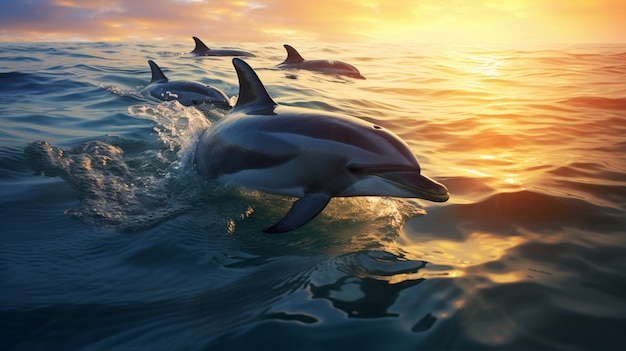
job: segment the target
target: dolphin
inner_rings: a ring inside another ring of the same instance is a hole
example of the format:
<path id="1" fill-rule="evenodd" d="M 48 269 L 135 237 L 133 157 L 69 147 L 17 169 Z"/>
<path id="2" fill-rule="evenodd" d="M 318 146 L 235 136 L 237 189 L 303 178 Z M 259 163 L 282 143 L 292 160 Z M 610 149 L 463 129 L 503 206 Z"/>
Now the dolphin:
<path id="1" fill-rule="evenodd" d="M 361 75 L 357 68 L 347 63 L 341 61 L 327 60 L 306 60 L 300 55 L 296 49 L 289 45 L 285 44 L 284 46 L 287 51 L 287 58 L 277 66 L 284 69 L 293 69 L 291 68 L 303 69 L 337 75 L 341 75 L 359 79 L 367 79 Z"/>
<path id="2" fill-rule="evenodd" d="M 450 196 L 446 187 L 422 174 L 418 161 L 405 142 L 392 132 L 378 125 L 347 115 L 279 105 L 271 97 L 255 72 L 247 63 L 235 57 L 233 63 L 239 79 L 239 96 L 235 106 L 226 117 L 202 132 L 195 150 L 194 165 L 198 174 L 222 183 L 239 185 L 264 192 L 298 198 L 284 218 L 263 231 L 270 233 L 282 233 L 298 228 L 316 217 L 326 206 L 332 197 L 371 196 L 386 196 L 424 199 L 437 202 L 446 202 Z"/>
<path id="3" fill-rule="evenodd" d="M 255 57 L 254 54 L 246 51 L 233 49 L 211 49 L 206 46 L 200 39 L 194 36 L 192 37 L 195 42 L 195 49 L 190 52 L 199 56 L 232 56 L 251 57 Z"/>
<path id="4" fill-rule="evenodd" d="M 152 77 L 150 83 L 141 92 L 147 92 L 152 96 L 158 99 L 166 101 L 177 100 L 183 105 L 190 106 L 205 104 L 212 104 L 220 108 L 227 109 L 231 109 L 230 101 L 226 94 L 217 88 L 197 82 L 187 81 L 170 81 L 163 73 L 159 66 L 153 60 L 148 60 L 151 69 Z"/>

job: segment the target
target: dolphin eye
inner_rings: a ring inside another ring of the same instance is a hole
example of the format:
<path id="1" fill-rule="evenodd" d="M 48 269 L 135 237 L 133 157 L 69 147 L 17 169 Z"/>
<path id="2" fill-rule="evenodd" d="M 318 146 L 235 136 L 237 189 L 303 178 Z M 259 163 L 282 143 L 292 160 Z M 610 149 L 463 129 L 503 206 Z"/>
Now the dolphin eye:
<path id="1" fill-rule="evenodd" d="M 356 173 L 360 172 L 361 169 L 357 166 L 353 165 L 349 165 L 347 168 L 348 172 L 352 173 Z"/>

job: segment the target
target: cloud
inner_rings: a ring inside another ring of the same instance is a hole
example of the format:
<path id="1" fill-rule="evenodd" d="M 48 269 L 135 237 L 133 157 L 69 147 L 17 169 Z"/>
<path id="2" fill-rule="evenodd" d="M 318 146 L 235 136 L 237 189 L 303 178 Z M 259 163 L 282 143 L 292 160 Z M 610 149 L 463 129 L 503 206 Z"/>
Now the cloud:
<path id="1" fill-rule="evenodd" d="M 265 0 L 140 0 L 136 1 L 116 0 L 25 0 L 6 2 L 0 15 L 0 40 L 59 41 L 75 40 L 106 41 L 148 40 L 187 41 L 194 35 L 208 42 L 267 41 L 291 41 L 302 40 L 325 41 L 413 41 L 417 42 L 440 41 L 474 42 L 513 41 L 563 41 L 567 42 L 596 41 L 626 41 L 626 32 L 622 14 L 626 12 L 626 4 L 621 0 L 560 0 L 546 1 L 524 0 L 394 0 L 325 0 L 303 1 Z"/>

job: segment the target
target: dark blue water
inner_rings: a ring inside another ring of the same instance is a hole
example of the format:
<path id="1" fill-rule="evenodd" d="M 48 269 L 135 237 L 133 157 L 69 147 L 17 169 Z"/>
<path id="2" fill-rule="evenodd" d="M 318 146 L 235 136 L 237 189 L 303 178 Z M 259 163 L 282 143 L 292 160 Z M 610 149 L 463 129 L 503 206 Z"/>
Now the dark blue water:
<path id="1" fill-rule="evenodd" d="M 190 46 L 162 43 L 137 45 L 100 43 L 24 44 L 4 43 L 0 49 L 0 342 L 3 350 L 213 350 L 229 349 L 316 350 L 529 349 L 626 350 L 626 138 L 626 47 L 617 45 L 492 48 L 430 46 L 389 48 L 368 44 L 341 45 L 294 44 L 306 58 L 337 58 L 354 64 L 367 79 L 363 81 L 302 71 L 283 71 L 275 68 L 285 57 L 281 44 L 212 45 L 236 47 L 254 52 L 258 57 L 247 59 L 279 103 L 343 112 L 385 125 L 406 140 L 420 161 L 425 173 L 447 185 L 452 198 L 444 204 L 388 198 L 334 199 L 319 217 L 299 230 L 281 236 L 261 232 L 282 217 L 294 199 L 208 182 L 193 173 L 190 161 L 199 133 L 226 112 L 209 106 L 198 108 L 154 100 L 139 92 L 151 80 L 147 59 L 155 60 L 170 79 L 195 80 L 218 87 L 234 100 L 239 90 L 230 58 L 200 58 L 189 55 Z"/>

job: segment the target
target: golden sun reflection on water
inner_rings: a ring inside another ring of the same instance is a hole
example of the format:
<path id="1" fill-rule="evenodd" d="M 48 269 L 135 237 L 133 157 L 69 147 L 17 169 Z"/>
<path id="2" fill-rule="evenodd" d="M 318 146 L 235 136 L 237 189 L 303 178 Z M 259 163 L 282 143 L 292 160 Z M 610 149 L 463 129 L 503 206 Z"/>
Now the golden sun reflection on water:
<path id="1" fill-rule="evenodd" d="M 468 71 L 474 74 L 492 77 L 497 77 L 502 75 L 500 69 L 503 65 L 502 61 L 501 61 L 492 55 L 468 55 L 461 58 L 464 61 Z"/>
<path id="2" fill-rule="evenodd" d="M 464 238 L 427 238 L 423 234 L 411 233 L 405 227 L 397 241 L 399 245 L 410 259 L 421 260 L 428 262 L 427 266 L 418 273 L 423 277 L 444 277 L 456 278 L 465 276 L 468 269 L 494 261 L 499 261 L 509 249 L 519 246 L 526 241 L 522 236 L 500 236 L 484 232 L 472 232 Z M 493 282 L 504 283 L 520 281 L 526 277 L 526 272 L 511 271 L 507 272 L 490 273 L 487 277 Z M 400 279 L 407 277 L 396 277 Z"/>

